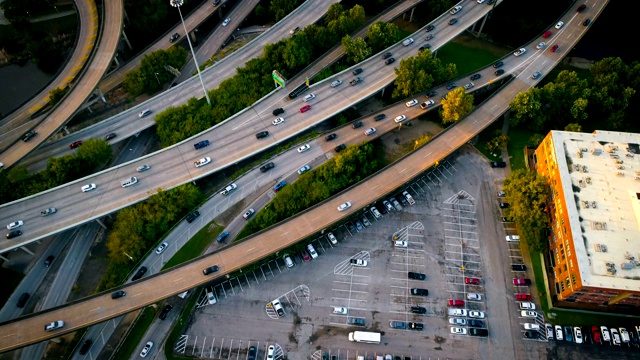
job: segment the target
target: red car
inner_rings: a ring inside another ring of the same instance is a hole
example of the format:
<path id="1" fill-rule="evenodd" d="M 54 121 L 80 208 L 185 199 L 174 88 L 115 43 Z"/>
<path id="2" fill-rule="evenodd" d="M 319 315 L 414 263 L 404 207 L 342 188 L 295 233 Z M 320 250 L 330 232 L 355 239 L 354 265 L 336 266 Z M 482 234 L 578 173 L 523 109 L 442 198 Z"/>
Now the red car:
<path id="1" fill-rule="evenodd" d="M 304 251 L 301 251 L 301 255 L 303 259 L 304 262 L 308 262 L 312 259 L 311 258 L 307 251 L 306 250 L 302 250 Z"/>
<path id="2" fill-rule="evenodd" d="M 552 51 L 550 52 L 556 52 L 558 48 L 558 47 L 557 43 L 556 45 L 553 45 L 550 50 Z"/>
<path id="3" fill-rule="evenodd" d="M 549 30 L 545 32 L 542 37 L 544 38 L 548 38 L 552 35 L 552 31 Z"/>
<path id="4" fill-rule="evenodd" d="M 597 343 L 602 343 L 600 330 L 598 326 L 592 326 L 591 330 L 592 332 L 593 337 L 593 341 Z"/>
<path id="5" fill-rule="evenodd" d="M 303 113 L 311 109 L 311 105 L 307 105 L 303 106 L 301 109 L 300 107 L 300 112 Z"/>
<path id="6" fill-rule="evenodd" d="M 459 307 L 463 307 L 465 304 L 463 300 L 453 300 L 452 299 L 448 300 L 448 306 Z"/>
<path id="7" fill-rule="evenodd" d="M 530 279 L 520 278 L 513 278 L 513 284 L 516 285 L 531 285 L 531 281 Z"/>
<path id="8" fill-rule="evenodd" d="M 532 300 L 532 296 L 529 294 L 519 293 L 514 295 L 517 301 L 528 301 Z"/>
<path id="9" fill-rule="evenodd" d="M 82 141 L 78 140 L 80 141 L 76 141 L 70 144 L 69 147 L 70 149 L 74 149 L 82 145 Z"/>
<path id="10" fill-rule="evenodd" d="M 478 285 L 480 284 L 480 280 L 477 278 L 465 278 L 465 283 L 468 284 Z"/>

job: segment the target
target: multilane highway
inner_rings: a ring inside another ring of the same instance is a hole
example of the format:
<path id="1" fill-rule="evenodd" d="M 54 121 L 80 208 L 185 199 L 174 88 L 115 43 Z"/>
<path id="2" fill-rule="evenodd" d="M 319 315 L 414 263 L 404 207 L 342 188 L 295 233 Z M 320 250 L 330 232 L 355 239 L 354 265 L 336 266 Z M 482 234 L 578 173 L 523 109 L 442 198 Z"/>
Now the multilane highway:
<path id="1" fill-rule="evenodd" d="M 375 175 L 335 196 L 324 203 L 308 210 L 297 216 L 261 232 L 242 242 L 218 252 L 199 258 L 174 269 L 124 287 L 128 295 L 120 300 L 112 300 L 109 293 L 99 295 L 45 312 L 26 317 L 17 321 L 0 324 L 0 351 L 5 351 L 43 340 L 96 323 L 153 303 L 228 274 L 312 235 L 351 215 L 420 174 L 470 140 L 508 109 L 510 101 L 519 93 L 527 90 L 539 81 L 530 78 L 530 73 L 537 70 L 547 74 L 575 45 L 588 29 L 581 24 L 587 17 L 593 21 L 609 1 L 601 0 L 588 3 L 589 8 L 587 12 L 580 14 L 569 12 L 561 19 L 566 23 L 561 30 L 555 31 L 551 41 L 560 46 L 557 53 L 546 50 L 534 52 L 529 44 L 529 57 L 525 59 L 518 75 L 496 94 L 488 99 L 465 118 L 410 155 L 389 166 Z M 67 323 L 63 329 L 50 333 L 43 330 L 43 324 L 62 319 Z M 221 269 L 212 276 L 204 276 L 201 270 L 212 265 L 218 265 Z M 338 212 L 335 207 L 346 201 L 352 202 L 353 206 L 344 212 Z M 534 44 L 541 40 L 535 39 Z"/>
<path id="2" fill-rule="evenodd" d="M 15 202 L 1 206 L 0 223 L 22 220 L 26 223 L 21 229 L 24 235 L 10 240 L 4 239 L 0 240 L 0 251 L 7 251 L 57 232 L 97 218 L 145 199 L 161 188 L 168 189 L 201 178 L 256 154 L 285 140 L 321 122 L 357 102 L 373 95 L 396 78 L 392 65 L 385 65 L 379 54 L 356 66 L 365 70 L 360 76 L 365 80 L 357 86 L 347 86 L 352 77 L 349 69 L 316 85 L 312 89 L 316 97 L 310 104 L 313 108 L 304 114 L 298 110 L 305 104 L 300 97 L 292 101 L 287 100 L 289 89 L 282 89 L 273 93 L 219 125 L 179 144 L 135 161 Z M 472 3 L 456 16 L 460 22 L 453 26 L 446 25 L 451 17 L 448 12 L 434 21 L 434 38 L 430 42 L 435 50 L 486 14 L 492 8 L 483 4 Z M 403 58 L 416 55 L 425 31 L 421 29 L 415 34 L 416 42 L 409 46 L 398 44 L 384 51 L 391 51 L 398 62 Z M 285 126 L 271 127 L 272 110 L 279 107 L 284 108 Z M 121 181 L 132 176 L 137 176 L 139 181 L 136 185 L 126 188 L 120 186 Z M 204 156 L 212 158 L 212 162 L 204 167 L 196 168 L 193 163 Z M 48 207 L 56 207 L 59 213 L 46 217 L 40 217 L 40 211 Z M 207 139 L 212 145 L 200 150 L 194 150 L 193 143 Z M 83 194 L 80 188 L 87 183 L 96 183 L 97 189 Z M 266 129 L 270 130 L 270 135 L 264 139 L 256 140 L 255 133 Z M 151 165 L 151 169 L 139 174 L 134 170 L 143 164 Z M 336 79 L 343 79 L 344 85 L 334 89 L 329 84 Z"/>

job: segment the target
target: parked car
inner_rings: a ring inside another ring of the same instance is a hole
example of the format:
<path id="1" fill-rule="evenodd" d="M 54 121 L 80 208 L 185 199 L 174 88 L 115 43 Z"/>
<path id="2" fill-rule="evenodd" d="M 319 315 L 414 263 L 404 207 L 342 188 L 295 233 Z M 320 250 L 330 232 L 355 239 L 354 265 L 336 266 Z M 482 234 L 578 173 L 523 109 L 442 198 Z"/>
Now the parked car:
<path id="1" fill-rule="evenodd" d="M 367 260 L 361 259 L 350 259 L 350 264 L 353 266 L 362 267 L 366 267 L 368 264 Z"/>
<path id="2" fill-rule="evenodd" d="M 513 284 L 518 286 L 525 285 L 531 285 L 531 281 L 530 279 L 522 278 L 513 278 Z"/>
<path id="3" fill-rule="evenodd" d="M 411 308 L 411 312 L 415 314 L 425 314 L 426 312 L 426 308 L 419 306 L 412 306 Z"/>
<path id="4" fill-rule="evenodd" d="M 465 305 L 464 301 L 463 300 L 451 299 L 449 300 L 448 301 L 448 305 L 454 307 L 464 307 Z"/>
<path id="5" fill-rule="evenodd" d="M 417 288 L 413 288 L 409 290 L 411 295 L 422 296 L 428 296 L 428 291 L 427 289 Z"/>
<path id="6" fill-rule="evenodd" d="M 514 295 L 517 301 L 528 301 L 532 299 L 532 296 L 529 294 L 519 293 Z"/>
<path id="7" fill-rule="evenodd" d="M 465 277 L 465 284 L 478 285 L 480 284 L 480 279 L 476 278 L 471 278 L 467 277 L 466 279 Z"/>
<path id="8" fill-rule="evenodd" d="M 422 273 L 414 272 L 408 272 L 408 277 L 409 279 L 418 280 L 424 280 L 426 279 L 426 275 Z"/>
<path id="9" fill-rule="evenodd" d="M 351 317 L 348 319 L 348 323 L 349 325 L 360 326 L 365 326 L 365 320 L 364 318 L 360 318 Z"/>

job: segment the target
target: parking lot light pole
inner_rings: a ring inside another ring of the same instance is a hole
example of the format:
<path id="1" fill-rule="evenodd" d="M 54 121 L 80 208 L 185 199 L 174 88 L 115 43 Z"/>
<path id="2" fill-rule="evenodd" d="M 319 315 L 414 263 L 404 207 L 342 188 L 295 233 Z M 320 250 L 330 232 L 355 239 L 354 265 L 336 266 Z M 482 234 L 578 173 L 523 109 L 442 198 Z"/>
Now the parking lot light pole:
<path id="1" fill-rule="evenodd" d="M 199 67 L 194 50 L 192 46 L 188 32 L 182 15 L 180 9 L 184 2 L 184 0 L 170 0 L 170 5 L 177 8 L 179 12 L 181 20 L 188 42 L 193 58 L 195 65 L 202 87 L 204 93 L 208 103 L 211 107 L 211 102 L 203 81 Z"/>

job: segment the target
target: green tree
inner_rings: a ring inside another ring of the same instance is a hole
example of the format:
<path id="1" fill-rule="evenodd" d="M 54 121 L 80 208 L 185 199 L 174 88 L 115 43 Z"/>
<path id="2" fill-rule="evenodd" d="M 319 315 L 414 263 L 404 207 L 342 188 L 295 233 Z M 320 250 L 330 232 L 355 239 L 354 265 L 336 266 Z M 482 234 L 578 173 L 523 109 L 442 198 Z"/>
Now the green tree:
<path id="1" fill-rule="evenodd" d="M 78 148 L 76 156 L 87 164 L 92 166 L 101 165 L 105 164 L 112 156 L 112 151 L 111 147 L 108 142 L 101 139 L 88 139 Z"/>
<path id="2" fill-rule="evenodd" d="M 591 90 L 592 100 L 589 113 L 593 113 L 595 118 L 606 119 L 607 126 L 611 129 L 621 129 L 627 117 L 627 112 L 637 92 L 638 82 L 638 67 L 636 62 L 632 67 L 627 66 L 620 58 L 606 58 L 593 64 L 590 69 L 592 77 L 592 83 Z"/>
<path id="3" fill-rule="evenodd" d="M 139 67 L 126 74 L 123 83 L 124 89 L 133 97 L 137 96 L 145 92 L 151 94 L 161 89 L 164 83 L 173 79 L 174 75 L 168 72 L 165 68 L 169 66 L 179 69 L 186 63 L 187 51 L 182 47 L 175 46 L 165 50 L 158 50 L 144 56 Z"/>
<path id="4" fill-rule="evenodd" d="M 159 27 L 162 23 L 167 18 L 169 10 L 176 11 L 172 7 L 168 6 L 168 1 L 164 0 L 128 0 L 124 2 L 126 12 L 129 14 L 135 14 L 135 21 L 132 21 L 127 24 L 127 32 L 138 33 L 152 35 Z"/>
<path id="5" fill-rule="evenodd" d="M 548 120 L 547 114 L 543 105 L 542 98 L 542 90 L 537 88 L 532 88 L 529 91 L 518 93 L 510 104 L 511 115 L 509 121 L 511 126 L 516 126 L 519 124 L 528 124 L 528 127 L 533 130 L 541 130 L 543 126 Z"/>
<path id="6" fill-rule="evenodd" d="M 456 122 L 463 118 L 473 110 L 473 95 L 465 93 L 464 88 L 458 87 L 447 94 L 445 98 L 441 102 L 441 108 L 440 113 L 443 123 Z"/>
<path id="7" fill-rule="evenodd" d="M 564 131 L 575 132 L 581 132 L 582 130 L 582 128 L 580 124 L 576 123 L 571 123 L 566 126 L 565 125 Z"/>
<path id="8" fill-rule="evenodd" d="M 325 20 L 327 23 L 338 20 L 342 15 L 344 12 L 344 8 L 342 4 L 338 2 L 331 4 L 326 13 Z"/>
<path id="9" fill-rule="evenodd" d="M 66 87 L 62 88 L 57 88 L 50 91 L 49 96 L 49 103 L 53 106 L 54 106 L 68 93 L 69 89 L 69 87 Z"/>
<path id="10" fill-rule="evenodd" d="M 517 225 L 522 242 L 528 245 L 532 250 L 539 251 L 544 251 L 548 245 L 544 235 L 544 231 L 548 226 L 548 217 L 545 211 L 547 201 L 550 195 L 550 190 L 548 184 L 547 179 L 535 172 L 524 169 L 519 169 L 512 172 L 504 182 L 504 190 L 511 206 L 505 210 L 505 215 L 512 217 Z"/>
<path id="11" fill-rule="evenodd" d="M 400 40 L 401 36 L 400 32 L 397 26 L 392 23 L 382 22 L 379 21 L 373 24 L 368 28 L 366 38 L 367 36 L 367 42 L 371 48 L 373 53 L 377 53 L 390 46 L 396 43 Z"/>
<path id="12" fill-rule="evenodd" d="M 541 144 L 545 137 L 545 135 L 537 133 L 535 133 L 529 137 L 527 144 L 527 147 L 534 149 L 535 149 Z"/>
<path id="13" fill-rule="evenodd" d="M 571 108 L 571 114 L 574 119 L 578 121 L 582 121 L 586 120 L 588 116 L 587 109 L 588 104 L 588 100 L 582 98 L 578 98 L 580 99 L 575 100 L 572 107 Z"/>
<path id="14" fill-rule="evenodd" d="M 276 22 L 280 21 L 284 17 L 298 7 L 302 2 L 302 0 L 271 0 L 269 8 L 269 11 Z"/>
<path id="15" fill-rule="evenodd" d="M 486 144 L 486 146 L 487 150 L 491 153 L 495 153 L 500 151 L 501 150 L 506 148 L 508 143 L 509 137 L 505 134 L 503 134 L 500 130 L 496 130 L 494 134 L 495 135 L 493 139 L 489 140 Z"/>
<path id="16" fill-rule="evenodd" d="M 359 37 L 352 39 L 349 35 L 345 35 L 342 39 L 342 44 L 345 48 L 345 52 L 350 62 L 356 64 L 363 61 L 371 55 L 371 50 L 363 39 Z"/>
<path id="17" fill-rule="evenodd" d="M 424 51 L 419 52 L 416 56 L 401 60 L 399 66 L 394 69 L 396 75 L 395 86 L 392 96 L 395 99 L 404 98 L 426 90 L 434 85 L 448 80 L 456 76 L 456 69 L 455 64 L 448 64 L 443 66 L 440 59 L 434 58 L 429 50 Z"/>
<path id="18" fill-rule="evenodd" d="M 285 63 L 289 69 L 295 69 L 303 66 L 311 62 L 312 52 L 311 53 L 312 46 L 308 41 L 307 37 L 300 33 L 301 36 L 295 36 L 287 42 L 283 52 L 282 57 Z"/>

